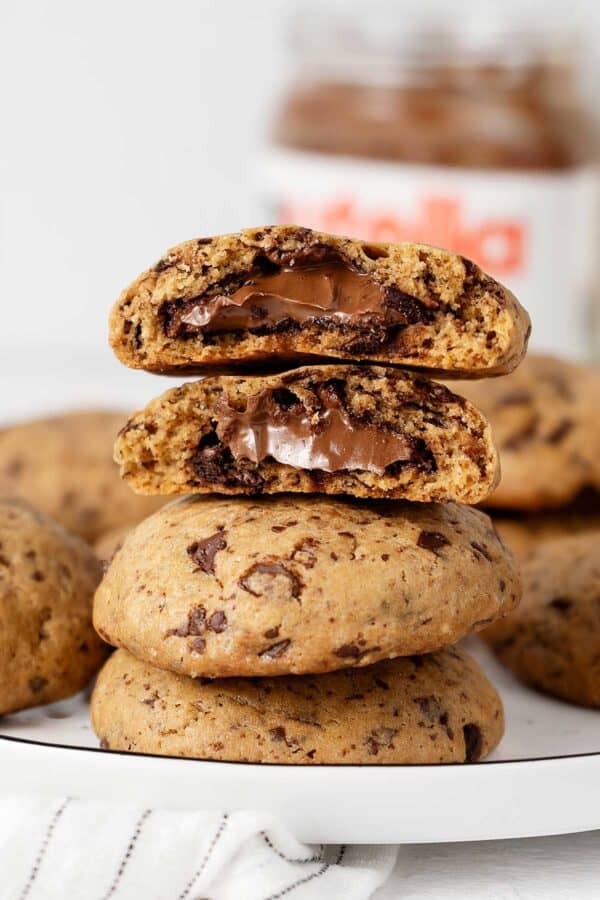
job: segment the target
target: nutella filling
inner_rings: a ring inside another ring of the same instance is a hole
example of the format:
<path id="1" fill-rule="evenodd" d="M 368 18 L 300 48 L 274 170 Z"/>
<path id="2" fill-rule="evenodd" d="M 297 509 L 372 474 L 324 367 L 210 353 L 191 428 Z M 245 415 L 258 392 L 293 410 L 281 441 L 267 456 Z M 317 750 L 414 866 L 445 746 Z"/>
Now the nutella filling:
<path id="1" fill-rule="evenodd" d="M 217 403 L 215 409 L 220 418 L 217 433 L 222 443 L 227 446 L 236 460 L 245 459 L 258 463 L 270 456 L 279 463 L 298 468 L 320 470 L 329 473 L 347 470 L 362 470 L 382 475 L 387 467 L 393 463 L 411 461 L 415 453 L 415 440 L 407 435 L 371 425 L 361 424 L 350 416 L 334 393 L 323 395 L 323 408 L 311 417 L 301 402 L 296 403 L 287 410 L 282 410 L 273 397 L 274 391 L 267 390 L 249 399 L 245 411 L 236 411 L 223 401 Z"/>
<path id="2" fill-rule="evenodd" d="M 275 325 L 287 319 L 300 324 L 312 319 L 330 318 L 340 324 L 358 323 L 362 316 L 376 314 L 390 324 L 411 324 L 428 320 L 432 313 L 419 300 L 404 294 L 396 288 L 378 284 L 371 276 L 358 271 L 338 259 L 314 260 L 291 261 L 287 266 L 270 265 L 271 271 L 257 271 L 250 273 L 246 281 L 230 293 L 224 291 L 207 298 L 198 298 L 186 304 L 178 322 L 187 329 L 199 330 L 205 333 L 235 330 L 248 330 Z"/>

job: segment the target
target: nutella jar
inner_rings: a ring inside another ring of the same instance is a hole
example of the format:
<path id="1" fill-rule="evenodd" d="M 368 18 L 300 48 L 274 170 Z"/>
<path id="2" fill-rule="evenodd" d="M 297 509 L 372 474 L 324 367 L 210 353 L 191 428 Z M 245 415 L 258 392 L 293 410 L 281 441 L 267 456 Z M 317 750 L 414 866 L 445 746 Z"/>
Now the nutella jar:
<path id="1" fill-rule="evenodd" d="M 282 102 L 262 171 L 261 186 L 270 221 L 292 223 L 375 241 L 417 241 L 450 248 L 476 261 L 483 269 L 509 286 L 527 307 L 533 319 L 532 345 L 537 349 L 575 357 L 590 355 L 598 247 L 598 149 L 593 124 L 578 95 L 579 53 L 557 33 L 528 29 L 517 32 L 449 26 L 435 30 L 374 21 L 372 17 L 322 20 L 312 16 L 296 23 L 294 38 L 298 74 Z"/>

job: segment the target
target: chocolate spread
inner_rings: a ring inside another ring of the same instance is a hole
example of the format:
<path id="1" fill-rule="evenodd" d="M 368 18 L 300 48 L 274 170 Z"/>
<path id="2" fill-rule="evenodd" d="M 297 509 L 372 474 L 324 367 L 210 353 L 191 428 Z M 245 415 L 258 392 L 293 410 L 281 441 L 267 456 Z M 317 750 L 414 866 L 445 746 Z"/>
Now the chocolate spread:
<path id="1" fill-rule="evenodd" d="M 215 409 L 220 418 L 217 433 L 222 443 L 228 447 L 235 459 L 247 459 L 257 464 L 269 456 L 283 464 L 305 469 L 316 469 L 330 473 L 346 470 L 360 470 L 383 474 L 387 466 L 397 462 L 412 460 L 415 450 L 415 440 L 407 435 L 371 425 L 359 423 L 351 417 L 336 397 L 324 395 L 322 409 L 311 416 L 301 402 L 284 415 L 274 407 L 271 390 L 266 390 L 249 399 L 245 411 L 236 411 L 223 401 L 218 402 Z"/>
<path id="2" fill-rule="evenodd" d="M 201 298 L 183 313 L 180 320 L 183 325 L 206 332 L 246 329 L 275 324 L 289 319 L 300 323 L 323 316 L 330 317 L 341 323 L 355 322 L 362 316 L 373 313 L 406 324 L 407 318 L 403 311 L 393 307 L 394 300 L 391 290 L 375 282 L 370 276 L 360 272 L 339 261 L 315 262 L 304 262 L 280 268 L 276 273 L 252 273 L 242 285 L 231 293 L 219 293 L 207 299 Z"/>
<path id="3" fill-rule="evenodd" d="M 431 320 L 432 312 L 424 303 L 392 286 L 379 285 L 371 276 L 357 270 L 339 258 L 311 260 L 309 256 L 290 260 L 287 266 L 274 266 L 275 271 L 264 272 L 259 269 L 251 273 L 241 286 L 230 292 L 224 290 L 211 296 L 187 303 L 178 320 L 185 328 L 205 332 L 232 331 L 274 326 L 285 321 L 301 323 L 316 319 L 322 321 L 324 317 L 340 325 L 360 324 L 362 318 L 375 316 L 387 325 L 408 325 Z"/>

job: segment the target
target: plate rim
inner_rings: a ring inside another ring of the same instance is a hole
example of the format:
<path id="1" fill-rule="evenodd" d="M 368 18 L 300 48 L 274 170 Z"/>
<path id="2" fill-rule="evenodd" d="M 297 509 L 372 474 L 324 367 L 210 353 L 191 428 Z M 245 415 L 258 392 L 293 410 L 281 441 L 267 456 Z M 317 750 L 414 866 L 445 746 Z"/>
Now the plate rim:
<path id="1" fill-rule="evenodd" d="M 583 759 L 600 757 L 600 750 L 580 753 L 510 759 L 482 760 L 470 763 L 455 761 L 432 763 L 353 763 L 349 764 L 337 763 L 319 763 L 315 764 L 262 762 L 227 760 L 211 758 L 180 756 L 129 751 L 98 747 L 90 747 L 42 741 L 0 733 L 0 741 L 24 744 L 35 747 L 126 757 L 138 757 L 146 759 L 172 760 L 208 763 L 231 766 L 282 768 L 318 770 L 326 768 L 347 770 L 368 768 L 376 770 L 384 770 L 392 768 L 413 770 L 420 768 L 428 770 L 447 768 L 465 768 L 504 765 L 520 766 L 538 762 Z"/>

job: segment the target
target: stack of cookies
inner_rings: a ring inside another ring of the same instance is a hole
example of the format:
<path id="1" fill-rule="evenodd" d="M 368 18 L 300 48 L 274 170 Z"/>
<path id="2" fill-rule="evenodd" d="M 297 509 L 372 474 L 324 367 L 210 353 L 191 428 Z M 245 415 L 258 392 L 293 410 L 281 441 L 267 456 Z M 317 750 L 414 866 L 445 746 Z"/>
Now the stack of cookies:
<path id="1" fill-rule="evenodd" d="M 137 493 L 189 496 L 162 508 L 127 536 L 113 558 L 95 597 L 96 630 L 118 650 L 101 671 L 92 700 L 92 719 L 103 746 L 121 750 L 228 760 L 305 763 L 427 763 L 478 760 L 502 737 L 503 717 L 500 699 L 474 660 L 452 644 L 510 611 L 520 599 L 516 566 L 484 513 L 470 507 L 488 497 L 498 479 L 498 462 L 487 421 L 472 404 L 424 375 L 479 378 L 511 371 L 524 356 L 529 319 L 512 294 L 469 262 L 452 253 L 420 245 L 374 245 L 285 225 L 185 243 L 175 248 L 124 292 L 111 314 L 111 344 L 124 364 L 156 372 L 205 374 L 209 377 L 172 389 L 132 417 L 117 439 L 116 454 L 123 477 Z"/>

